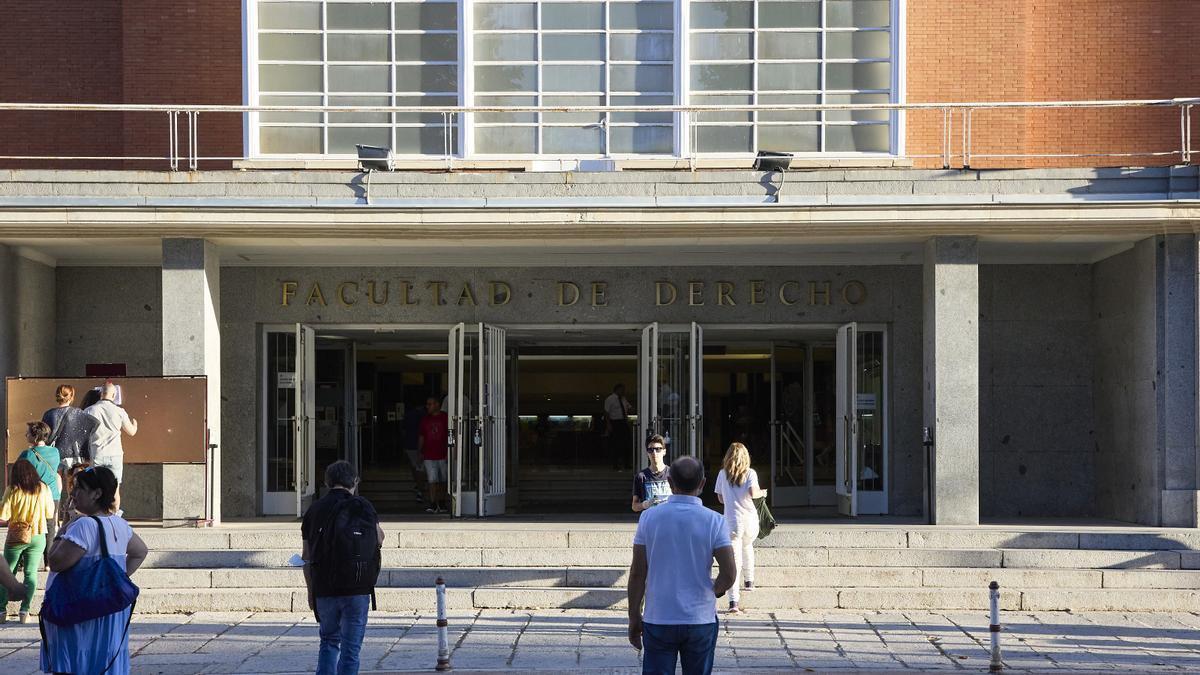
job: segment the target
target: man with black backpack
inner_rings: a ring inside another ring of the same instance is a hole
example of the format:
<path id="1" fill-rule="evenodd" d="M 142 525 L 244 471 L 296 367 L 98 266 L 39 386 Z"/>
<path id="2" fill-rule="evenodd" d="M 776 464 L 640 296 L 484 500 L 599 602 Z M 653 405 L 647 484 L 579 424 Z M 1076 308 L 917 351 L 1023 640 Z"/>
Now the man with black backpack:
<path id="1" fill-rule="evenodd" d="M 316 674 L 321 675 L 355 675 L 359 669 L 359 654 L 366 627 L 368 611 L 374 604 L 375 596 L 374 588 L 381 568 L 381 548 L 384 537 L 375 509 L 368 500 L 355 494 L 359 480 L 355 469 L 348 461 L 337 461 L 326 469 L 325 482 L 329 490 L 325 497 L 313 503 L 304 516 L 302 525 L 304 572 L 310 606 L 319 624 L 320 646 Z"/>

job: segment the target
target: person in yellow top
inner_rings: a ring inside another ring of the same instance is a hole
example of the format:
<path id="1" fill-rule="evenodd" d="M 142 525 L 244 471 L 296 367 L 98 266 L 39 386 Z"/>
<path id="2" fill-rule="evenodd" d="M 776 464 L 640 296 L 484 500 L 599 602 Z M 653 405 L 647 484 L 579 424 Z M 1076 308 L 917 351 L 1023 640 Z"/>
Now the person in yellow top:
<path id="1" fill-rule="evenodd" d="M 50 490 L 41 480 L 37 470 L 29 460 L 21 459 L 12 465 L 9 485 L 0 504 L 0 519 L 7 527 L 4 551 L 4 557 L 9 570 L 14 571 L 23 559 L 25 596 L 20 605 L 19 618 L 20 623 L 27 623 L 30 605 L 37 588 L 38 565 L 46 545 L 47 520 L 54 518 L 55 509 Z M 7 621 L 6 611 L 8 594 L 6 590 L 0 588 L 0 623 Z"/>

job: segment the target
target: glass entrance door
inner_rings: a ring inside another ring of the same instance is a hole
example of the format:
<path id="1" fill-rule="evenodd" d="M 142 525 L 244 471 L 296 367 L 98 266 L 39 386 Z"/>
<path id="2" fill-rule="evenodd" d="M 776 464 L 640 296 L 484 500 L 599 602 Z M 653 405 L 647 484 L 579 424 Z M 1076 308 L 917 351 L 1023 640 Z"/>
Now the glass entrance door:
<path id="1" fill-rule="evenodd" d="M 857 387 L 858 383 L 857 350 L 857 328 L 853 322 L 839 328 L 837 336 L 837 427 L 836 476 L 835 489 L 838 513 L 852 517 L 858 514 L 857 493 L 858 485 L 857 474 L 859 420 L 857 413 Z"/>
<path id="2" fill-rule="evenodd" d="M 314 498 L 317 490 L 316 467 L 316 337 L 313 327 L 297 323 L 295 342 L 295 401 L 293 421 L 294 444 L 296 460 L 293 464 L 296 516 L 301 517 Z"/>
<path id="3" fill-rule="evenodd" d="M 809 483 L 809 472 L 811 461 L 810 445 L 807 440 L 806 413 L 811 395 L 806 390 L 808 380 L 805 376 L 807 350 L 802 346 L 794 346 L 772 343 L 771 358 L 771 464 L 770 491 L 773 506 L 806 506 L 810 504 Z"/>
<path id="4" fill-rule="evenodd" d="M 448 413 L 450 427 L 453 516 L 485 516 L 502 515 L 506 509 L 507 477 L 507 451 L 509 435 L 508 397 L 507 392 L 508 357 L 505 328 L 480 323 L 475 335 L 467 336 L 465 324 L 458 324 L 449 331 L 448 342 L 449 377 Z"/>
<path id="5" fill-rule="evenodd" d="M 640 441 L 653 434 L 663 435 L 668 449 L 666 463 L 684 455 L 699 457 L 702 443 L 703 399 L 703 332 L 698 324 L 693 323 L 688 327 L 664 329 L 655 323 L 644 327 L 639 355 L 639 420 L 646 420 Z"/>

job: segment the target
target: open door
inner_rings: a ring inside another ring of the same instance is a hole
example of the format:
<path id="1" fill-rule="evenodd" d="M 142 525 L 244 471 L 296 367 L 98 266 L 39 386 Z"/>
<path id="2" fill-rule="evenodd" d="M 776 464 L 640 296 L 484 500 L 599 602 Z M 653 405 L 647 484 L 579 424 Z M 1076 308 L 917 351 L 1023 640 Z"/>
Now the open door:
<path id="1" fill-rule="evenodd" d="M 660 433 L 658 413 L 657 384 L 658 361 L 657 357 L 658 341 L 658 323 L 653 323 L 644 327 L 639 348 L 638 381 L 638 432 L 634 445 L 638 459 L 635 465 L 639 470 L 646 468 L 646 458 L 643 450 L 649 436 Z"/>
<path id="2" fill-rule="evenodd" d="M 687 416 L 688 426 L 688 451 L 691 456 L 699 458 L 702 454 L 703 430 L 703 328 L 693 321 L 690 327 L 689 352 L 688 364 L 689 368 L 689 412 Z"/>
<path id="3" fill-rule="evenodd" d="M 295 412 L 293 419 L 295 461 L 294 466 L 295 476 L 294 481 L 297 518 L 301 517 L 312 502 L 317 490 L 317 482 L 315 477 L 316 457 L 315 429 L 316 357 L 316 341 L 315 330 L 310 326 L 296 324 L 295 379 Z"/>
<path id="4" fill-rule="evenodd" d="M 797 346 L 771 343 L 771 469 L 770 492 L 771 504 L 776 507 L 809 505 L 808 454 L 805 436 L 805 407 L 807 395 L 805 389 L 805 370 L 806 348 Z"/>
<path id="5" fill-rule="evenodd" d="M 481 323 L 479 327 L 479 348 L 478 370 L 479 374 L 477 430 L 475 438 L 479 439 L 478 447 L 477 514 L 482 517 L 505 514 L 506 505 L 507 414 L 508 400 L 506 393 L 507 367 L 506 329 Z"/>
<path id="6" fill-rule="evenodd" d="M 857 358 L 857 328 L 855 323 L 849 323 L 838 328 L 836 348 L 836 382 L 837 390 L 836 413 L 838 422 L 836 436 L 835 492 L 839 514 L 857 517 L 857 467 L 859 420 L 857 404 L 858 375 Z"/>
<path id="7" fill-rule="evenodd" d="M 449 485 L 452 517 L 461 517 L 463 506 L 463 492 L 465 452 L 470 450 L 471 444 L 465 441 L 467 437 L 465 433 L 467 421 L 464 414 L 465 354 L 465 325 L 460 323 L 450 329 L 448 336 L 448 393 L 447 400 L 448 432 Z"/>

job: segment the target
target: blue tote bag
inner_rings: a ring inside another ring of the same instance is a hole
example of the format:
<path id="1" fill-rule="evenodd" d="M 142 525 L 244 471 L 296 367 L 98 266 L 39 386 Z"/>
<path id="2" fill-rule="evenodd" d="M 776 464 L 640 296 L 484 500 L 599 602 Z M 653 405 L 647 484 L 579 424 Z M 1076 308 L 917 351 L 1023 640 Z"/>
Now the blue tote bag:
<path id="1" fill-rule="evenodd" d="M 110 556 L 102 522 L 97 516 L 90 516 L 96 521 L 102 556 L 94 558 L 83 558 L 73 567 L 57 576 L 45 595 L 41 611 L 41 619 L 60 626 L 70 626 L 118 612 L 135 604 L 139 591 L 120 564 Z"/>

